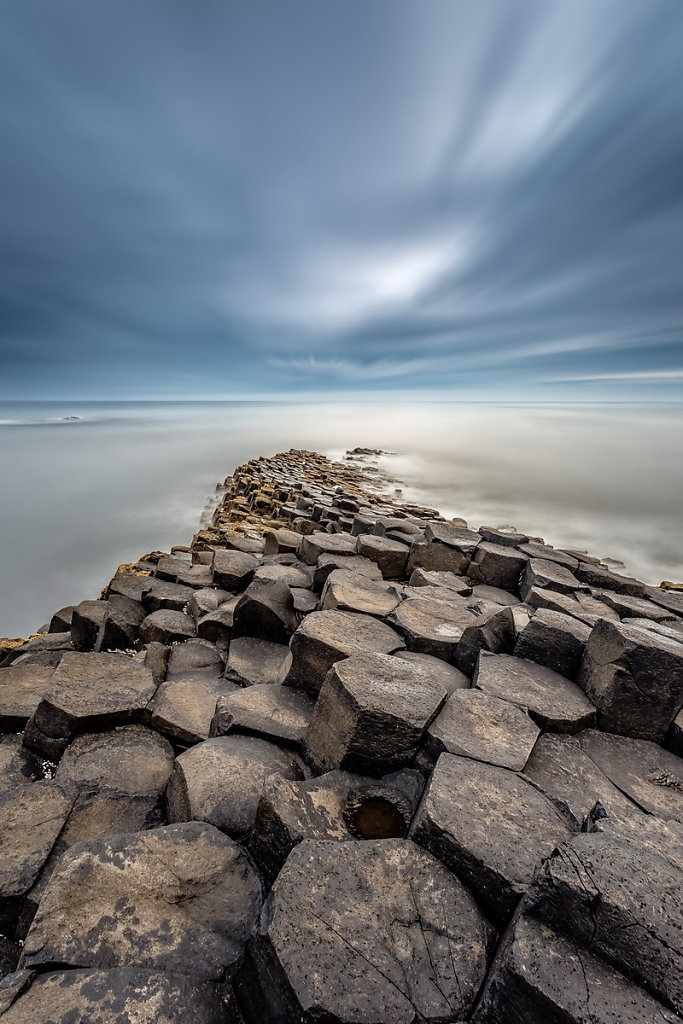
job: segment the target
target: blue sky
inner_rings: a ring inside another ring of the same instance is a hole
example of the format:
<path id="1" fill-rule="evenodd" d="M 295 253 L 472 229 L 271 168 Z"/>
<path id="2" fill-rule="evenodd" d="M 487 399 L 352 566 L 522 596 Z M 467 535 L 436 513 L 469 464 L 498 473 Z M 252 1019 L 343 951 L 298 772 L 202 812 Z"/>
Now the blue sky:
<path id="1" fill-rule="evenodd" d="M 176 398 L 413 392 L 434 397 L 549 399 L 681 399 L 683 392 L 683 9 L 681 0 L 263 0 L 189 3 L 185 0 L 19 0 L 3 5 L 0 45 L 0 398 Z"/>

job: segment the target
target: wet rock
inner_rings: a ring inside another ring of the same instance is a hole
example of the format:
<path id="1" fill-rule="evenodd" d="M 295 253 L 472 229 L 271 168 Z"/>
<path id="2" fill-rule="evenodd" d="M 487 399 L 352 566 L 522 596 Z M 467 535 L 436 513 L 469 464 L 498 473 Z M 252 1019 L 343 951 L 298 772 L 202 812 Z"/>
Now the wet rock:
<path id="1" fill-rule="evenodd" d="M 175 743 L 185 745 L 192 745 L 208 739 L 217 701 L 239 689 L 236 685 L 221 678 L 202 678 L 198 679 L 179 679 L 164 682 L 157 691 L 150 705 L 152 727 Z"/>
<path id="2" fill-rule="evenodd" d="M 622 623 L 599 620 L 593 628 L 586 646 L 578 682 L 598 710 L 598 727 L 608 731 L 645 739 L 662 740 L 683 703 L 683 643 L 672 641 L 648 631 Z"/>
<path id="3" fill-rule="evenodd" d="M 407 569 L 409 575 L 416 568 L 421 567 L 428 570 L 453 572 L 457 575 L 466 575 L 472 555 L 481 539 L 480 535 L 469 530 L 441 523 L 428 523 L 425 528 L 425 540 L 418 538 L 411 545 Z"/>
<path id="4" fill-rule="evenodd" d="M 382 620 L 397 607 L 401 600 L 396 588 L 382 582 L 376 582 L 361 574 L 338 568 L 329 575 L 323 588 L 320 603 L 320 610 L 339 610 L 371 615 Z"/>
<path id="5" fill-rule="evenodd" d="M 146 831 L 119 835 L 77 844 L 66 853 L 51 878 L 25 943 L 21 966 L 32 967 L 55 964 L 97 968 L 134 967 L 166 971 L 209 980 L 219 980 L 234 967 L 255 924 L 261 905 L 261 883 L 243 850 L 212 826 L 197 821 Z"/>
<path id="6" fill-rule="evenodd" d="M 0 669 L 0 733 L 9 733 L 22 730 L 40 702 L 45 693 L 50 690 L 55 669 L 51 666 L 34 665 L 29 663 Z"/>
<path id="7" fill-rule="evenodd" d="M 110 790 L 130 794 L 152 792 L 160 793 L 165 787 L 174 766 L 174 755 L 170 744 L 155 731 L 140 725 L 128 725 L 108 732 L 82 735 L 76 738 L 66 750 L 56 771 L 55 778 L 56 782 L 66 788 L 71 785 L 81 789 Z"/>
<path id="8" fill-rule="evenodd" d="M 264 542 L 263 553 L 267 555 L 290 552 L 297 552 L 302 537 L 294 531 L 283 529 L 276 530 L 266 530 L 264 533 Z"/>
<path id="9" fill-rule="evenodd" d="M 683 820 L 683 760 L 655 743 L 587 729 L 577 737 L 584 751 L 611 782 L 647 813 L 670 819 Z"/>
<path id="10" fill-rule="evenodd" d="M 634 579 L 617 574 L 601 566 L 584 562 L 580 562 L 575 572 L 577 579 L 594 589 L 603 589 L 643 599 L 646 590 L 645 585 Z"/>
<path id="11" fill-rule="evenodd" d="M 198 638 L 189 640 L 170 649 L 166 676 L 167 680 L 208 678 L 215 679 L 223 674 L 224 666 L 223 656 L 217 647 L 210 641 Z"/>
<path id="12" fill-rule="evenodd" d="M 140 629 L 146 613 L 141 604 L 119 595 L 112 595 L 106 603 L 107 609 L 95 643 L 95 649 L 99 651 L 120 650 L 130 650 L 136 647 L 139 639 Z"/>
<path id="13" fill-rule="evenodd" d="M 16 997 L 2 1016 L 2 1024 L 23 1024 L 49 1021 L 59 1024 L 92 1022 L 98 1024 L 183 1024 L 190 1020 L 198 1024 L 238 1024 L 236 1016 L 225 1017 L 226 1008 L 217 985 L 163 972 L 151 972 L 127 968 L 103 971 L 91 970 L 56 971 L 36 976 L 29 987 L 21 986 Z"/>
<path id="14" fill-rule="evenodd" d="M 649 992 L 679 1013 L 683 1010 L 683 832 L 679 824 L 645 816 L 637 825 L 609 819 L 600 822 L 600 830 L 575 836 L 570 842 L 562 845 L 539 869 L 529 893 L 526 905 L 529 913 L 582 946 L 590 946 L 590 950 L 644 986 Z"/>
<path id="15" fill-rule="evenodd" d="M 348 534 L 330 534 L 317 532 L 301 539 L 299 550 L 299 554 L 302 560 L 310 565 L 316 565 L 320 556 L 325 553 L 337 555 L 356 555 L 356 539 Z"/>
<path id="16" fill-rule="evenodd" d="M 434 854 L 468 886 L 494 923 L 505 922 L 526 890 L 539 863 L 552 852 L 556 845 L 572 835 L 568 821 L 533 783 L 508 769 L 445 753 L 440 756 L 411 830 L 413 840 Z"/>
<path id="17" fill-rule="evenodd" d="M 99 632 L 107 612 L 107 603 L 103 601 L 83 601 L 73 609 L 71 628 L 71 637 L 74 648 L 78 651 L 92 651 L 95 646 Z"/>
<path id="18" fill-rule="evenodd" d="M 294 610 L 292 592 L 285 584 L 276 581 L 260 580 L 252 583 L 242 595 L 234 610 L 233 629 L 233 637 L 251 637 L 285 645 L 299 624 Z"/>
<path id="19" fill-rule="evenodd" d="M 444 752 L 471 758 L 518 771 L 523 770 L 540 732 L 525 711 L 512 704 L 478 690 L 462 689 L 456 691 L 450 696 L 437 716 L 428 727 L 425 739 L 425 749 L 434 761 Z"/>
<path id="20" fill-rule="evenodd" d="M 35 881 L 61 830 L 72 806 L 74 796 L 53 782 L 37 782 L 0 792 L 0 820 L 2 824 L 0 831 L 0 934 L 11 934 L 22 908 L 24 898 Z"/>
<path id="21" fill-rule="evenodd" d="M 358 537 L 356 550 L 360 556 L 365 557 L 376 563 L 381 572 L 384 579 L 399 579 L 404 576 L 409 552 L 409 548 L 405 544 L 390 539 L 385 536 L 380 537 L 369 534 L 365 534 Z"/>
<path id="22" fill-rule="evenodd" d="M 415 568 L 410 576 L 409 585 L 414 588 L 425 587 L 442 587 L 453 591 L 462 596 L 469 596 L 472 592 L 471 583 L 464 577 L 451 572 L 430 571 L 422 568 Z"/>
<path id="23" fill-rule="evenodd" d="M 256 937 L 250 943 L 236 983 L 237 998 L 251 1019 L 270 1024 L 281 1021 L 389 1021 L 399 1024 L 455 1020 L 469 1013 L 485 973 L 491 931 L 467 891 L 434 859 L 404 839 L 345 843 L 305 840 L 293 850 L 268 899 Z"/>
<path id="24" fill-rule="evenodd" d="M 25 785 L 41 777 L 40 765 L 37 759 L 23 747 L 21 734 L 0 736 L 0 790 L 9 789 Z"/>
<path id="25" fill-rule="evenodd" d="M 376 563 L 367 558 L 356 555 L 342 555 L 329 552 L 321 554 L 314 571 L 313 584 L 314 593 L 321 593 L 326 580 L 334 570 L 341 569 L 360 574 L 371 580 L 383 581 L 382 573 Z"/>
<path id="26" fill-rule="evenodd" d="M 163 609 L 181 612 L 185 609 L 195 593 L 203 593 L 204 591 L 195 592 L 192 588 L 157 579 L 149 579 L 145 588 L 142 593 L 140 601 L 148 614 Z"/>
<path id="27" fill-rule="evenodd" d="M 260 563 L 259 559 L 254 555 L 244 552 L 229 550 L 215 550 L 212 563 L 213 581 L 215 585 L 231 593 L 238 593 L 243 591 L 251 582 L 255 571 Z"/>
<path id="28" fill-rule="evenodd" d="M 473 687 L 527 709 L 534 721 L 544 730 L 566 733 L 574 733 L 595 724 L 595 709 L 575 683 L 546 667 L 519 658 L 481 652 L 473 680 Z"/>
<path id="29" fill-rule="evenodd" d="M 383 775 L 408 765 L 412 762 L 425 731 L 447 698 L 446 690 L 434 677 L 429 667 L 384 654 L 357 654 L 337 663 L 330 669 L 319 695 L 305 744 L 307 756 L 319 772 L 340 769 L 371 775 Z"/>
<path id="30" fill-rule="evenodd" d="M 467 627 L 476 623 L 476 617 L 467 607 L 464 599 L 456 600 L 455 594 L 451 603 L 418 598 L 404 600 L 388 618 L 388 622 L 404 639 L 408 649 L 417 653 L 428 654 L 450 662 L 454 656 L 456 647 Z"/>
<path id="31" fill-rule="evenodd" d="M 531 559 L 527 563 L 521 578 L 519 586 L 519 593 L 524 601 L 532 589 L 539 588 L 572 595 L 577 591 L 587 588 L 586 584 L 579 581 L 568 568 L 553 561 L 542 559 Z"/>
<path id="32" fill-rule="evenodd" d="M 225 678 L 243 687 L 255 685 L 281 683 L 285 678 L 291 663 L 291 655 L 288 646 L 252 637 L 240 637 L 231 642 L 225 669 Z"/>
<path id="33" fill-rule="evenodd" d="M 519 658 L 529 660 L 545 666 L 570 679 L 576 679 L 580 668 L 586 644 L 591 632 L 589 626 L 570 615 L 547 609 L 539 609 L 519 634 L 514 649 L 514 655 Z"/>
<path id="34" fill-rule="evenodd" d="M 196 635 L 196 626 L 194 620 L 189 616 L 181 612 L 164 609 L 160 609 L 147 616 L 142 623 L 140 629 L 140 637 L 142 642 L 146 644 L 157 642 L 167 645 L 184 641 Z"/>
<path id="35" fill-rule="evenodd" d="M 197 623 L 197 637 L 208 640 L 225 649 L 229 644 L 232 638 L 234 629 L 234 614 L 239 598 L 235 596 L 222 604 L 213 611 L 206 613 Z"/>
<path id="36" fill-rule="evenodd" d="M 294 781 L 275 775 L 266 780 L 259 802 L 249 848 L 264 876 L 272 883 L 293 848 L 304 839 L 337 840 L 402 838 L 406 835 L 424 788 L 424 779 L 418 771 L 404 769 L 379 779 L 337 771 L 310 780 Z"/>
<path id="37" fill-rule="evenodd" d="M 486 541 L 483 541 L 476 547 L 468 568 L 468 576 L 473 584 L 484 584 L 511 592 L 516 592 L 519 581 L 528 560 L 527 556 L 516 550 L 512 547 Z"/>
<path id="38" fill-rule="evenodd" d="M 68 743 L 79 733 L 108 728 L 138 720 L 143 716 L 156 688 L 149 670 L 127 657 L 115 654 L 77 653 L 66 653 L 54 674 L 49 692 L 42 698 L 26 727 L 24 738 L 25 746 L 50 760 L 58 760 Z"/>
<path id="39" fill-rule="evenodd" d="M 479 654 L 483 651 L 495 653 L 511 653 L 515 644 L 516 634 L 516 627 L 513 608 L 495 605 L 491 606 L 488 602 L 475 600 L 468 604 L 468 610 L 476 615 L 481 605 L 481 614 L 469 625 L 464 630 L 454 652 L 453 659 L 458 668 L 470 677 L 474 674 Z"/>
<path id="40" fill-rule="evenodd" d="M 268 684 L 256 684 L 219 698 L 217 702 L 210 732 L 213 737 L 234 734 L 257 736 L 283 746 L 300 748 L 313 715 L 314 702 L 305 694 L 287 687 Z"/>
<path id="41" fill-rule="evenodd" d="M 356 653 L 380 653 L 387 654 L 400 650 L 404 645 L 400 636 L 390 627 L 370 616 L 336 610 L 315 612 L 307 616 L 291 638 L 290 647 L 292 658 L 292 665 L 285 683 L 313 694 L 318 693 L 330 668 L 337 662 Z"/>
<path id="42" fill-rule="evenodd" d="M 246 837 L 252 827 L 264 781 L 270 774 L 277 773 L 293 779 L 304 778 L 304 769 L 300 758 L 291 751 L 284 750 L 265 740 L 249 736 L 230 735 L 212 738 L 189 749 L 178 757 L 166 794 L 169 821 L 198 820 L 208 822 L 235 839 Z"/>
<path id="43" fill-rule="evenodd" d="M 490 970 L 478 1007 L 471 1019 L 473 1024 L 600 1024 L 650 1024 L 655 1021 L 665 1024 L 673 1024 L 680 1019 L 635 984 L 587 950 L 559 935 L 546 926 L 526 916 L 521 916 L 513 923 L 503 939 Z"/>

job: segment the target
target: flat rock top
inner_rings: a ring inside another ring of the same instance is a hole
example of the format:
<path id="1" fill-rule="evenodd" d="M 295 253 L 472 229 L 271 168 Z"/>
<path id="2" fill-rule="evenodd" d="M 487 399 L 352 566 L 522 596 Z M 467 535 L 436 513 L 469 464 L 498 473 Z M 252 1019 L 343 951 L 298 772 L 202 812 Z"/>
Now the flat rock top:
<path id="1" fill-rule="evenodd" d="M 24 945 L 23 966 L 58 963 L 76 967 L 144 967 L 219 981 L 227 967 L 235 962 L 255 924 L 261 903 L 261 884 L 242 848 L 210 825 L 195 821 L 144 832 L 125 834 L 77 844 L 66 853 L 51 878 Z"/>
<path id="2" fill-rule="evenodd" d="M 53 782 L 39 782 L 8 790 L 0 794 L 0 820 L 2 824 L 0 831 L 0 897 L 20 896 L 30 887 L 59 834 L 71 809 L 74 797 Z M 2 908 L 0 904 L 0 922 L 2 922 Z"/>
<path id="3" fill-rule="evenodd" d="M 419 597 L 406 599 L 392 614 L 391 618 L 400 628 L 436 640 L 457 642 L 465 628 L 477 622 L 475 614 L 468 608 L 464 599 L 460 598 L 452 592 L 447 592 L 443 600 L 424 599 Z"/>
<path id="4" fill-rule="evenodd" d="M 79 786 L 89 786 L 132 794 L 140 792 L 161 791 L 168 780 L 174 765 L 173 749 L 168 742 L 155 731 L 138 725 L 129 725 L 105 733 L 84 735 L 76 738 L 67 749 L 58 766 L 55 779 L 62 784 L 73 783 Z"/>
<path id="5" fill-rule="evenodd" d="M 370 616 L 357 613 L 332 610 L 309 613 L 294 635 L 317 641 L 349 655 L 366 650 L 390 653 L 403 647 L 403 640 L 392 628 Z"/>
<path id="6" fill-rule="evenodd" d="M 363 1022 L 390 1021 L 394 1024 L 411 1024 L 416 1019 L 427 1021 L 456 1020 L 469 1011 L 485 972 L 489 928 L 466 889 L 432 857 L 407 840 L 352 841 L 345 843 L 306 840 L 294 849 L 274 886 L 262 918 L 261 932 L 266 934 L 304 1010 L 329 1013 L 330 1019 Z"/>
<path id="7" fill-rule="evenodd" d="M 429 740 L 434 749 L 465 756 L 518 771 L 523 769 L 539 734 L 539 730 L 523 709 L 515 705 L 479 690 L 461 689 L 452 694 L 429 728 Z"/>
<path id="8" fill-rule="evenodd" d="M 484 652 L 480 654 L 473 681 L 473 685 L 490 694 L 527 708 L 532 712 L 544 717 L 551 716 L 567 720 L 581 721 L 595 712 L 593 706 L 575 683 L 544 666 L 522 659 L 507 655 Z"/>
<path id="9" fill-rule="evenodd" d="M 332 671 L 337 677 L 347 695 L 352 699 L 356 707 L 365 712 L 393 716 L 421 728 L 436 712 L 447 696 L 447 691 L 430 667 L 384 654 L 357 654 L 337 663 Z"/>
<path id="10" fill-rule="evenodd" d="M 55 667 L 30 664 L 23 664 L 0 669 L 0 720 L 4 717 L 22 719 L 28 719 L 33 713 L 43 697 L 51 688 Z"/>
<path id="11" fill-rule="evenodd" d="M 49 694 L 50 704 L 72 714 L 99 714 L 133 707 L 144 708 L 152 697 L 156 689 L 150 670 L 128 657 L 112 654 L 86 653 L 74 653 L 66 652 L 54 674 Z"/>

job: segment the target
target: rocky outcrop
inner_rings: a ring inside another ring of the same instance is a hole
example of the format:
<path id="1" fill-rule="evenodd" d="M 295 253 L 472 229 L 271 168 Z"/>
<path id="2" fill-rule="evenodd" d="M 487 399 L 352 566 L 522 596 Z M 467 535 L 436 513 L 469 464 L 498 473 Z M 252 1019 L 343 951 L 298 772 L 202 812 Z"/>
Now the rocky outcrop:
<path id="1" fill-rule="evenodd" d="M 0 1024 L 186 1024 L 292 1024 L 326 1020 L 343 1024 L 645 1024 L 683 1020 L 683 603 L 674 589 L 648 587 L 581 553 L 562 551 L 510 528 L 478 527 L 388 498 L 376 451 L 356 450 L 338 464 L 312 452 L 293 451 L 240 466 L 218 491 L 219 503 L 188 547 L 149 553 L 117 573 L 98 599 L 55 611 L 46 632 L 0 646 Z"/>

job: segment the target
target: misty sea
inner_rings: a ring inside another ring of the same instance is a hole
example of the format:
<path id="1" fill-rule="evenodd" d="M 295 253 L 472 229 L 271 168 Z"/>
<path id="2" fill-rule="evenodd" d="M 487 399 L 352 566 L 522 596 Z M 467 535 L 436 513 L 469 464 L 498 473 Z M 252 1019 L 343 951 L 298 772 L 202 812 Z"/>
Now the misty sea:
<path id="1" fill-rule="evenodd" d="M 0 636 L 24 636 L 39 628 L 59 607 L 97 596 L 120 562 L 132 561 L 148 550 L 189 542 L 214 486 L 245 460 L 299 446 L 338 456 L 356 445 L 394 452 L 383 460 L 383 468 L 398 480 L 405 499 L 436 507 L 447 516 L 462 516 L 473 526 L 507 524 L 555 544 L 622 561 L 626 571 L 652 584 L 683 579 L 683 474 L 681 464 L 683 405 L 513 404 L 446 402 L 263 402 L 52 402 L 0 403 Z"/>

